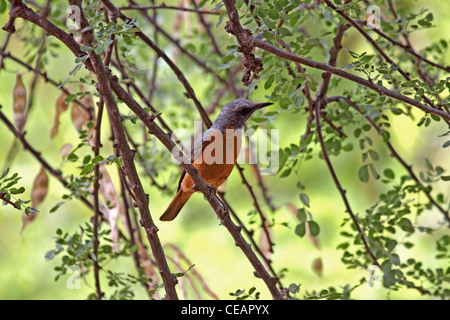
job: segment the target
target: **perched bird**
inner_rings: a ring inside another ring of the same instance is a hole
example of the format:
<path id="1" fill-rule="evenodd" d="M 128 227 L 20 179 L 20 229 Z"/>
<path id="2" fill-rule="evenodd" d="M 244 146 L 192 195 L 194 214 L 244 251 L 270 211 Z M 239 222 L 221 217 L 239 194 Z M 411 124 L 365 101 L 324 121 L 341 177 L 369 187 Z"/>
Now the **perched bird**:
<path id="1" fill-rule="evenodd" d="M 254 112 L 273 103 L 254 103 L 246 99 L 237 99 L 224 106 L 217 118 L 211 127 L 203 133 L 201 137 L 195 142 L 192 149 L 191 158 L 193 166 L 197 168 L 200 175 L 205 182 L 213 188 L 216 189 L 223 184 L 233 170 L 235 164 L 240 151 L 242 141 L 241 134 L 241 130 L 244 124 Z M 193 181 L 189 175 L 184 171 L 180 179 L 177 194 L 164 213 L 159 219 L 163 221 L 171 221 L 176 217 L 189 198 L 196 192 Z"/>

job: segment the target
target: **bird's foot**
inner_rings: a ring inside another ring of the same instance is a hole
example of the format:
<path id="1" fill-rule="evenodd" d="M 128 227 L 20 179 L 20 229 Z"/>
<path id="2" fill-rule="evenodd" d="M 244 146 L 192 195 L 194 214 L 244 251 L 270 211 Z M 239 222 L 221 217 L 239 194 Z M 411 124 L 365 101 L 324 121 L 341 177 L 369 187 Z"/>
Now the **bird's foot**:
<path id="1" fill-rule="evenodd" d="M 209 193 L 207 194 L 209 195 L 204 194 L 205 201 L 207 197 L 208 196 L 209 199 L 212 199 L 213 195 L 216 194 L 216 189 L 212 186 L 208 184 L 205 185 L 207 186 Z M 194 189 L 192 190 L 198 191 L 202 191 L 194 184 L 192 188 Z"/>

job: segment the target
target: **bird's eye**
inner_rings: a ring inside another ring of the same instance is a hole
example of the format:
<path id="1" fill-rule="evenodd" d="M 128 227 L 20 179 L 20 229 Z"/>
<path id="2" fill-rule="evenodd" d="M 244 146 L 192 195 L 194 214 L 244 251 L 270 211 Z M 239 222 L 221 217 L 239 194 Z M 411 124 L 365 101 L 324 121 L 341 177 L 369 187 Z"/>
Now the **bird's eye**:
<path id="1" fill-rule="evenodd" d="M 243 115 L 248 115 L 250 113 L 251 109 L 249 108 L 244 108 L 240 110 L 240 113 Z"/>

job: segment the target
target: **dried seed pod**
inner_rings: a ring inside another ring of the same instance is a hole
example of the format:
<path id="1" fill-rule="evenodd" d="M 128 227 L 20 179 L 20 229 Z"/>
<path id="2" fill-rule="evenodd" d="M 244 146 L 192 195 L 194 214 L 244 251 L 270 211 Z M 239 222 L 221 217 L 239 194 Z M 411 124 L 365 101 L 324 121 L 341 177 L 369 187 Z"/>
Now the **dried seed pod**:
<path id="1" fill-rule="evenodd" d="M 319 257 L 313 261 L 312 268 L 315 273 L 320 277 L 322 277 L 323 267 L 322 259 Z"/>
<path id="2" fill-rule="evenodd" d="M 116 192 L 110 176 L 104 164 L 100 166 L 99 170 L 102 175 L 102 179 L 100 181 L 100 186 L 99 191 L 102 196 L 103 200 L 105 204 L 105 208 L 103 212 L 105 216 L 109 223 L 111 230 L 111 239 L 113 242 L 113 247 L 115 252 L 119 252 L 119 234 L 117 225 L 117 221 L 120 210 L 120 206 L 119 199 Z"/>
<path id="3" fill-rule="evenodd" d="M 60 148 L 60 154 L 62 158 L 66 158 L 69 155 L 72 148 L 72 144 L 68 143 L 64 145 Z"/>
<path id="4" fill-rule="evenodd" d="M 31 201 L 32 207 L 36 209 L 42 202 L 46 196 L 47 195 L 48 187 L 48 176 L 44 167 L 42 167 L 39 173 L 35 179 L 34 182 L 31 195 Z"/>
<path id="5" fill-rule="evenodd" d="M 78 131 L 82 130 L 83 128 L 87 126 L 91 119 L 91 116 L 87 110 L 83 108 L 78 104 L 77 103 L 73 103 L 72 105 L 71 114 L 72 121 Z M 85 107 L 91 109 L 89 110 L 94 110 L 94 103 L 91 96 L 87 93 L 80 101 Z M 80 86 L 80 88 L 81 92 L 86 93 L 84 86 Z"/>
<path id="6" fill-rule="evenodd" d="M 23 83 L 22 78 L 22 73 L 17 73 L 16 79 L 16 83 L 13 90 L 13 117 L 16 127 L 18 131 L 22 132 L 26 121 L 25 111 L 26 107 L 26 89 Z"/>
<path id="7" fill-rule="evenodd" d="M 64 92 L 62 92 L 58 98 L 55 105 L 56 108 L 53 126 L 51 130 L 50 137 L 50 139 L 53 139 L 56 134 L 58 133 L 60 121 L 59 118 L 60 118 L 60 114 L 67 110 L 68 106 L 69 105 L 65 103 L 65 99 L 66 99 L 68 95 Z"/>
<path id="8" fill-rule="evenodd" d="M 89 121 L 90 117 L 88 112 L 79 105 L 77 103 L 73 103 L 71 109 L 71 115 L 72 121 L 75 127 L 80 132 L 83 128 Z"/>
<path id="9" fill-rule="evenodd" d="M 34 181 L 31 193 L 31 208 L 37 209 L 38 207 L 46 197 L 48 190 L 48 176 L 44 167 L 42 167 L 39 173 L 36 177 Z M 27 215 L 24 213 L 22 216 L 22 228 L 21 233 L 25 227 L 29 224 L 34 221 L 37 216 L 37 213 L 31 213 Z"/>

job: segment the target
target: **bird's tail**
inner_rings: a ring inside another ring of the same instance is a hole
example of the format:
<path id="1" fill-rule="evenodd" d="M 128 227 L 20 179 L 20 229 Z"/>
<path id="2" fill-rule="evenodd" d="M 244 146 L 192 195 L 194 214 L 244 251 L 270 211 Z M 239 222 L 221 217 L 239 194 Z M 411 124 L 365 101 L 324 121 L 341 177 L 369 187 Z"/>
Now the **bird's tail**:
<path id="1" fill-rule="evenodd" d="M 161 221 L 171 221 L 176 217 L 187 201 L 193 193 L 187 192 L 183 192 L 181 187 L 173 200 L 162 216 L 160 218 Z"/>

